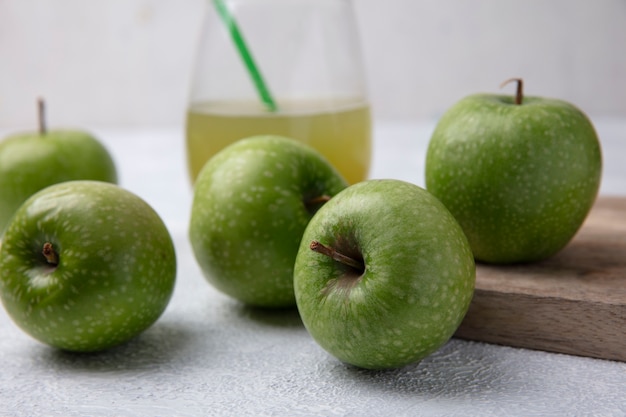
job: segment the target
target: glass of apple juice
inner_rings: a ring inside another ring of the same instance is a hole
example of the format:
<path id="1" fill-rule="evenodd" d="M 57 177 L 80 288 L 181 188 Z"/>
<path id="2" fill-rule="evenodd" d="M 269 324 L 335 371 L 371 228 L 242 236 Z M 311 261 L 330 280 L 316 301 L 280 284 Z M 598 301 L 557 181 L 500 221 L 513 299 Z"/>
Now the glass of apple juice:
<path id="1" fill-rule="evenodd" d="M 371 156 L 371 121 L 356 21 L 351 0 L 209 0 L 200 35 L 190 90 L 186 121 L 186 139 L 188 166 L 192 184 L 205 163 L 222 148 L 240 139 L 257 135 L 282 135 L 305 143 L 320 151 L 338 170 L 350 184 L 367 179 Z"/>

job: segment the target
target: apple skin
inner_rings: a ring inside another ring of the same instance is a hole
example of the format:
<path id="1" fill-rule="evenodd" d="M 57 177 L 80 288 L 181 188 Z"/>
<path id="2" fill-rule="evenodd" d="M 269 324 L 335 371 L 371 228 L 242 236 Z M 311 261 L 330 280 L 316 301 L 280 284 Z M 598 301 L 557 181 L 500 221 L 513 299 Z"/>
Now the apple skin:
<path id="1" fill-rule="evenodd" d="M 276 136 L 257 136 L 241 140 L 225 148 L 206 163 L 196 180 L 189 231 L 190 240 L 196 259 L 209 283 L 222 292 L 248 305 L 271 308 L 296 307 L 293 291 L 293 266 L 303 231 L 320 204 L 306 205 L 306 200 L 324 195 L 331 197 L 346 187 L 347 183 L 319 152 L 292 139 Z"/>
<path id="2" fill-rule="evenodd" d="M 71 180 L 93 180 L 117 183 L 117 172 L 113 159 L 105 147 L 89 133 L 77 130 L 52 130 L 44 134 L 36 133 L 20 133 L 9 136 L 0 142 L 0 235 L 19 206 L 29 197 L 38 191 L 50 185 Z"/>
<path id="3" fill-rule="evenodd" d="M 468 242 L 459 225 L 446 208 L 432 195 L 418 186 L 398 180 L 369 180 L 351 186 L 335 196 L 316 213 L 305 230 L 295 263 L 294 284 L 298 310 L 306 328 L 319 345 L 341 361 L 358 367 L 372 369 L 396 368 L 419 361 L 446 343 L 459 326 L 467 311 L 473 295 L 475 280 L 475 264 Z M 318 241 L 354 259 L 360 259 L 365 265 L 364 271 L 358 271 L 310 249 L 311 241 Z"/>
<path id="4" fill-rule="evenodd" d="M 173 292 L 176 272 L 176 261 L 174 248 L 170 235 L 157 213 L 139 197 L 113 184 L 91 181 L 70 181 L 48 187 L 31 196 L 17 211 L 6 231 L 0 250 L 0 296 L 6 310 L 15 323 L 34 338 L 44 343 L 64 350 L 86 352 L 103 350 L 127 341 L 153 324 L 165 309 Z M 58 256 L 58 265 L 50 265 L 42 253 L 45 242 L 50 242 Z"/>
<path id="5" fill-rule="evenodd" d="M 435 128 L 427 150 L 425 174 L 426 188 L 446 205 L 464 229 L 477 260 L 487 263 L 502 264 L 532 262 L 548 258 L 564 248 L 581 226 L 596 198 L 601 181 L 602 159 L 599 140 L 592 124 L 585 114 L 573 105 L 560 100 L 526 96 L 521 105 L 514 104 L 513 97 L 502 95 L 476 94 L 462 99 L 444 114 Z"/>

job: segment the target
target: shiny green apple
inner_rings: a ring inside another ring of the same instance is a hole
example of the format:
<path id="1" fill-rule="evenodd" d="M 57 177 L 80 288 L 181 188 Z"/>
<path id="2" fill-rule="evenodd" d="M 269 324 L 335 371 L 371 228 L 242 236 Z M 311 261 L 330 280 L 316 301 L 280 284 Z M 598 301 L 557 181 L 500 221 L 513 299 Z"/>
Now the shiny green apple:
<path id="1" fill-rule="evenodd" d="M 262 307 L 295 307 L 293 289 L 293 265 L 303 231 L 311 217 L 325 201 L 347 186 L 346 182 L 319 152 L 294 140 L 277 136 L 257 136 L 238 141 L 223 150 L 208 161 L 196 179 L 189 230 L 190 241 L 196 258 L 207 280 L 222 292 L 247 304 Z"/>
<path id="2" fill-rule="evenodd" d="M 420 360 L 441 347 L 453 335 L 467 312 L 473 293 L 475 281 L 475 265 L 471 250 L 462 229 L 447 209 L 432 195 L 418 186 L 398 180 L 370 180 L 353 185 L 336 195 L 315 214 L 305 230 L 295 263 L 294 284 L 297 306 L 304 325 L 312 336 L 322 347 L 341 361 L 355 366 L 372 369 L 400 367 Z"/>
<path id="3" fill-rule="evenodd" d="M 519 79 L 517 96 L 482 94 L 472 95 L 461 100 L 448 110 L 439 121 L 432 135 L 427 151 L 425 175 L 427 189 L 444 203 L 460 223 L 467 236 L 477 260 L 489 263 L 513 263 L 537 261 L 550 257 L 567 245 L 582 224 L 594 202 L 600 186 L 602 166 L 600 142 L 589 118 L 579 109 L 570 103 L 555 99 L 523 96 Z"/>
<path id="4" fill-rule="evenodd" d="M 113 184 L 93 181 L 70 181 L 48 187 L 31 196 L 17 211 L 7 228 L 0 250 L 0 297 L 6 310 L 15 323 L 34 338 L 51 346 L 70 351 L 98 351 L 123 343 L 152 325 L 166 308 L 173 291 L 176 272 L 176 262 L 174 248 L 170 235 L 157 213 L 139 197 Z"/>

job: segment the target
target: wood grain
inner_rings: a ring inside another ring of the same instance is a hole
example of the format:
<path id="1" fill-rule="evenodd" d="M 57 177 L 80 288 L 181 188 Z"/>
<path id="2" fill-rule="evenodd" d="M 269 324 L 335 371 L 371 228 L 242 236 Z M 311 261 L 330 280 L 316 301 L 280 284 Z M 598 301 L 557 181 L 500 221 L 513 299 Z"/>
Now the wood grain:
<path id="1" fill-rule="evenodd" d="M 585 222 L 573 240 L 559 253 L 550 259 L 534 264 L 507 266 L 493 266 L 478 264 L 475 295 L 468 312 L 455 337 L 512 346 L 622 361 L 626 361 L 626 197 L 600 197 L 597 201 Z"/>

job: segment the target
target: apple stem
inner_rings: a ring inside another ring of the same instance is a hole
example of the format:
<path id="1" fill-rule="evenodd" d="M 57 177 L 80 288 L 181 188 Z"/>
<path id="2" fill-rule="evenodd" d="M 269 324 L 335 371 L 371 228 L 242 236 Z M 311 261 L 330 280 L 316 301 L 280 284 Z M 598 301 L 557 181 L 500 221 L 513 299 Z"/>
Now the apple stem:
<path id="1" fill-rule="evenodd" d="M 511 82 L 516 82 L 517 84 L 516 94 L 515 99 L 515 104 L 517 105 L 521 105 L 523 101 L 523 79 L 519 78 L 511 78 L 501 83 L 500 88 L 504 87 L 506 85 Z"/>
<path id="2" fill-rule="evenodd" d="M 361 262 L 343 254 L 339 252 L 334 249 L 323 244 L 318 241 L 312 241 L 309 248 L 315 252 L 331 257 L 334 260 L 344 264 L 353 268 L 359 271 L 365 271 L 365 265 Z"/>
<path id="3" fill-rule="evenodd" d="M 44 99 L 40 97 L 37 101 L 38 107 L 38 119 L 39 131 L 40 135 L 45 135 L 47 132 L 45 116 L 45 103 Z"/>
<path id="4" fill-rule="evenodd" d="M 328 202 L 331 198 L 330 196 L 326 195 L 321 195 L 310 199 L 306 201 L 306 206 L 321 204 Z"/>
<path id="5" fill-rule="evenodd" d="M 50 242 L 46 242 L 45 244 L 44 242 L 42 253 L 48 263 L 54 266 L 58 265 L 59 258 L 58 255 L 54 249 L 52 244 Z"/>

